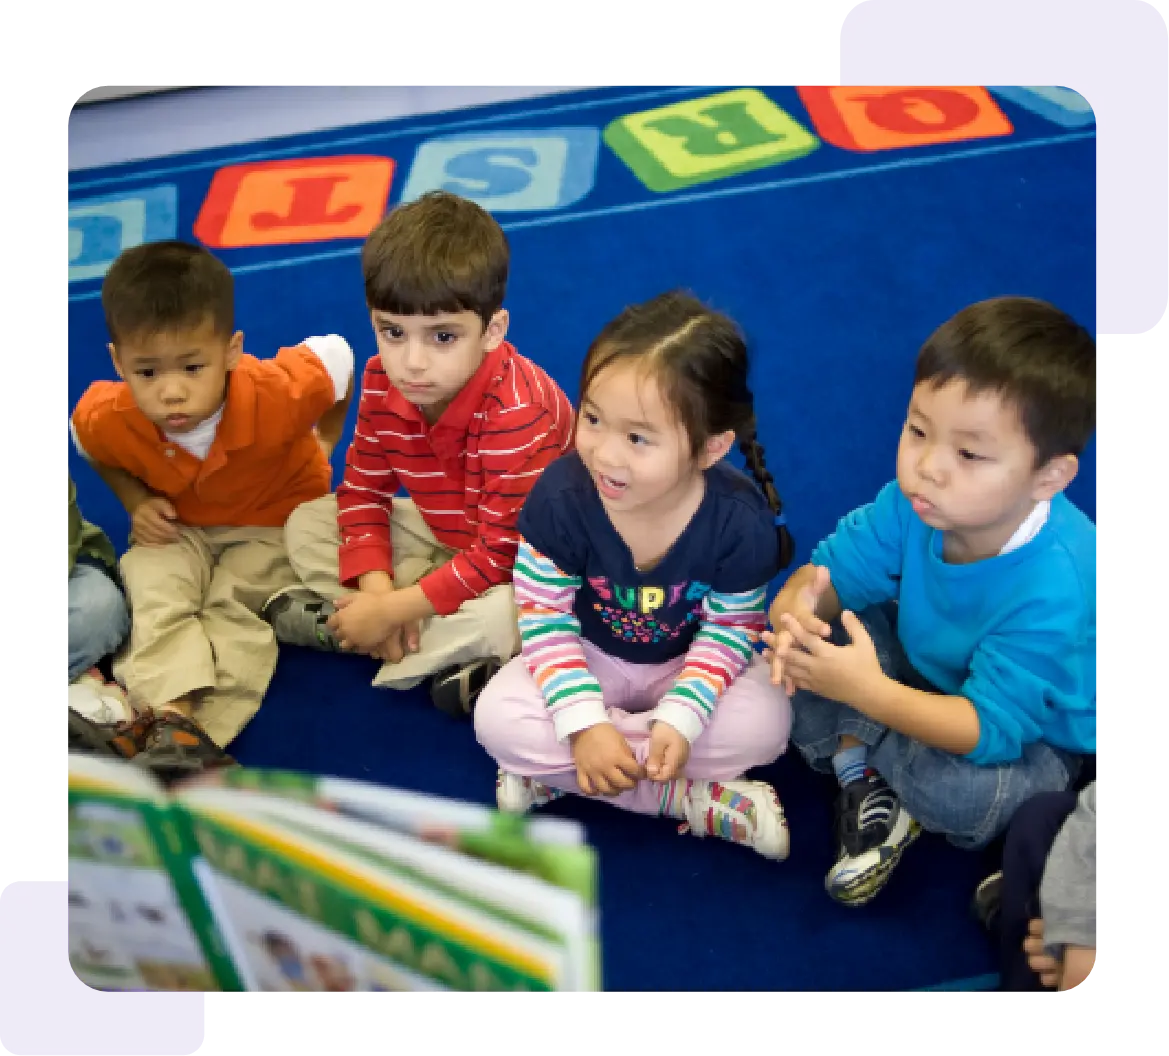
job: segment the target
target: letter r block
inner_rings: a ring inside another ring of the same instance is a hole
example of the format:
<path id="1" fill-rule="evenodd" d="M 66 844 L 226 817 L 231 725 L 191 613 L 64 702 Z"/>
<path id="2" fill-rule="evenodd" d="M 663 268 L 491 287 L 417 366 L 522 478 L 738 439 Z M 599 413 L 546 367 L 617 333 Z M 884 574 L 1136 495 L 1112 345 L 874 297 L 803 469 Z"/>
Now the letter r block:
<path id="1" fill-rule="evenodd" d="M 607 144 L 651 191 L 665 192 L 793 160 L 818 148 L 819 140 L 758 89 L 743 88 L 623 116 L 608 124 L 602 136 Z"/>

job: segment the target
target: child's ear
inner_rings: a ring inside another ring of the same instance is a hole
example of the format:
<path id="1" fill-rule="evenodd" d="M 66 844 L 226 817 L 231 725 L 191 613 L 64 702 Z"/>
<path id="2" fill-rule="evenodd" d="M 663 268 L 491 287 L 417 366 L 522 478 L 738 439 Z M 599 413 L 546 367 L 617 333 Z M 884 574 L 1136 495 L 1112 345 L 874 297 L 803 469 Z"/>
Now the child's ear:
<path id="1" fill-rule="evenodd" d="M 735 441 L 736 435 L 732 429 L 722 433 L 708 438 L 704 445 L 699 461 L 703 469 L 709 468 L 726 456 Z"/>
<path id="2" fill-rule="evenodd" d="M 121 379 L 125 380 L 125 376 L 119 361 L 119 359 L 115 344 L 111 343 L 107 346 L 116 372 Z"/>
<path id="3" fill-rule="evenodd" d="M 228 345 L 225 361 L 225 369 L 231 370 L 236 367 L 243 352 L 243 345 L 244 335 L 242 331 L 236 331 L 232 336 Z"/>
<path id="4" fill-rule="evenodd" d="M 487 351 L 492 351 L 500 345 L 506 336 L 509 324 L 509 313 L 504 309 L 500 309 L 493 316 L 487 325 L 484 332 L 484 346 Z"/>
<path id="5" fill-rule="evenodd" d="M 1065 454 L 1051 459 L 1036 471 L 1033 498 L 1037 501 L 1049 500 L 1067 488 L 1078 473 L 1078 458 L 1072 454 Z"/>

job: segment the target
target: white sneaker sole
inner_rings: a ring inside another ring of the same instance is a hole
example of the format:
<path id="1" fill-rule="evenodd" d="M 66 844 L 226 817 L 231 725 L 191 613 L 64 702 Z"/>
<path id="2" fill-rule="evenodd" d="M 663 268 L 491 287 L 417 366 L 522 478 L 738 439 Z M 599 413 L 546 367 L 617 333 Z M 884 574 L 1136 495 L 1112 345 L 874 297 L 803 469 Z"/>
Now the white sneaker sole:
<path id="1" fill-rule="evenodd" d="M 902 808 L 888 838 L 880 845 L 855 857 L 842 857 L 829 871 L 825 880 L 825 889 L 834 900 L 850 906 L 862 905 L 868 902 L 884 887 L 903 852 L 921 833 L 921 826 Z"/>

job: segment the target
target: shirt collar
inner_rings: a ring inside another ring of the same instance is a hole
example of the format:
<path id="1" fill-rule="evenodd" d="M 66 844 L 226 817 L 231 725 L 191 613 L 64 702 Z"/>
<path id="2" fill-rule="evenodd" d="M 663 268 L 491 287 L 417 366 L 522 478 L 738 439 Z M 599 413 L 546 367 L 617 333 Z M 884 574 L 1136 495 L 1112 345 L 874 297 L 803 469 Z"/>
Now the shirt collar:
<path id="1" fill-rule="evenodd" d="M 255 434 L 255 407 L 256 397 L 254 381 L 241 360 L 240 364 L 228 373 L 227 393 L 223 407 L 223 416 L 216 438 L 227 451 L 252 445 Z M 128 385 L 124 383 L 114 399 L 114 409 L 123 414 L 135 432 L 161 445 L 169 442 L 160 429 L 145 416 L 137 406 Z"/>
<path id="2" fill-rule="evenodd" d="M 500 376 L 516 351 L 509 343 L 505 341 L 486 354 L 482 363 L 433 425 L 427 423 L 420 409 L 409 401 L 388 382 L 392 396 L 398 405 L 395 409 L 404 417 L 420 421 L 425 431 L 433 432 L 438 431 L 465 434 L 475 413 L 481 409 L 484 396 Z"/>

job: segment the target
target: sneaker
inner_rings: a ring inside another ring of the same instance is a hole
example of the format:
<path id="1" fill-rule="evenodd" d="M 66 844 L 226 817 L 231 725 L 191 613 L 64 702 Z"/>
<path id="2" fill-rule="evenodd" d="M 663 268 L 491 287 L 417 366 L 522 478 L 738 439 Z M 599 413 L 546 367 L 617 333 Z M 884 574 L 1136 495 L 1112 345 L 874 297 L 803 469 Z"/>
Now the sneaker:
<path id="1" fill-rule="evenodd" d="M 995 931 L 1001 907 L 1003 872 L 999 870 L 984 879 L 976 888 L 971 907 L 973 913 L 987 931 Z"/>
<path id="2" fill-rule="evenodd" d="M 471 715 L 478 696 L 491 677 L 500 670 L 502 665 L 498 658 L 493 656 L 476 660 L 468 664 L 449 668 L 435 674 L 432 679 L 430 692 L 432 703 L 441 711 L 455 718 L 465 718 Z"/>
<path id="3" fill-rule="evenodd" d="M 502 812 L 512 814 L 524 814 L 533 808 L 542 806 L 565 795 L 563 790 L 551 787 L 533 779 L 501 770 L 497 774 L 496 798 L 498 809 Z"/>
<path id="4" fill-rule="evenodd" d="M 789 832 L 782 808 L 772 786 L 764 782 L 737 779 L 730 781 L 681 781 L 684 787 L 679 805 L 684 819 L 678 830 L 702 837 L 714 835 L 735 843 L 747 845 L 766 858 L 784 860 L 789 854 Z"/>
<path id="5" fill-rule="evenodd" d="M 842 788 L 836 802 L 836 832 L 840 850 L 838 860 L 826 876 L 825 887 L 832 899 L 847 905 L 862 905 L 871 900 L 886 884 L 903 851 L 921 833 L 921 827 L 902 807 L 898 798 L 881 776 L 870 768 L 865 775 Z"/>
<path id="6" fill-rule="evenodd" d="M 97 668 L 92 668 L 68 686 L 68 706 L 94 723 L 104 726 L 111 726 L 132 721 L 135 716 L 124 689 L 116 683 L 108 682 Z"/>
<path id="7" fill-rule="evenodd" d="M 331 603 L 304 586 L 292 586 L 281 590 L 272 595 L 261 608 L 260 617 L 271 625 L 278 641 L 285 644 L 296 645 L 323 651 L 340 652 L 340 644 L 325 622 L 336 610 Z"/>

